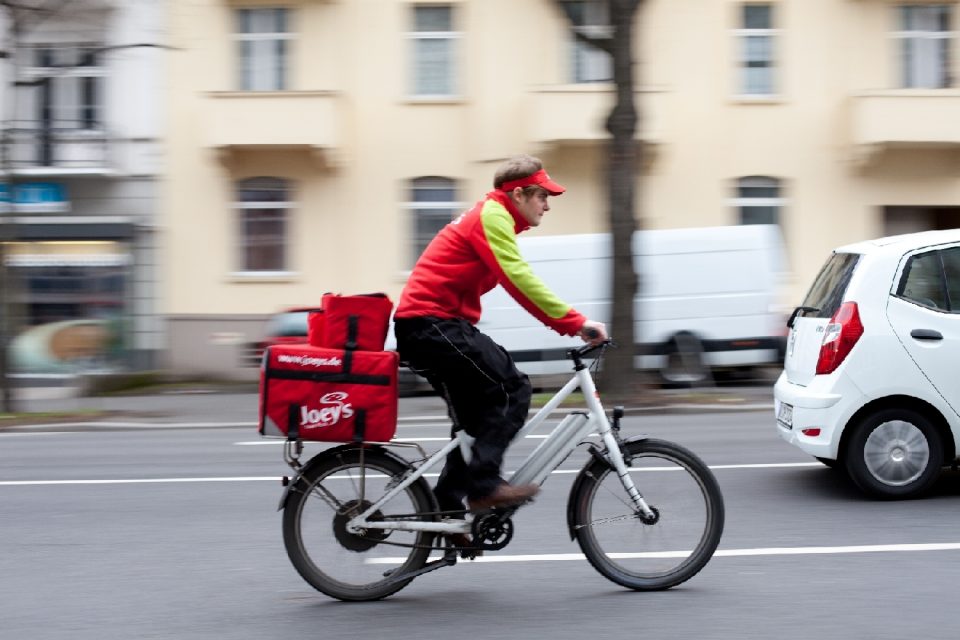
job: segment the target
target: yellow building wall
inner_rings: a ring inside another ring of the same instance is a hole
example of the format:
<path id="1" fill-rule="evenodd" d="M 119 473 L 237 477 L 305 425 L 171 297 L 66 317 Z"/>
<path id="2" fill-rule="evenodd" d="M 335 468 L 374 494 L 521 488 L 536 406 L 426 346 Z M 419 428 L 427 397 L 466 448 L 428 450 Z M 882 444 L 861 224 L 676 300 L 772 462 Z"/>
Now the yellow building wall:
<path id="1" fill-rule="evenodd" d="M 543 158 L 552 176 L 567 186 L 536 235 L 605 231 L 607 215 L 603 120 L 614 99 L 605 85 L 568 85 L 569 29 L 553 0 L 453 0 L 459 37 L 459 97 L 440 101 L 410 99 L 410 3 L 397 0 L 307 0 L 283 5 L 295 10 L 289 95 L 264 96 L 262 120 L 243 127 L 236 123 L 261 107 L 250 96 L 236 95 L 232 12 L 239 0 L 174 0 L 170 3 L 172 43 L 169 109 L 168 177 L 164 191 L 164 307 L 172 319 L 218 317 L 262 319 L 281 307 L 316 303 L 323 292 L 385 291 L 396 299 L 404 282 L 409 260 L 411 223 L 404 209 L 408 180 L 422 175 L 455 178 L 465 208 L 489 190 L 496 165 L 510 155 L 527 151 Z M 960 206 L 960 141 L 949 136 L 931 145 L 884 145 L 885 123 L 903 120 L 880 111 L 880 124 L 862 141 L 864 95 L 897 95 L 896 3 L 880 0 L 783 0 L 775 1 L 779 95 L 761 102 L 736 96 L 737 28 L 741 3 L 728 0 L 646 0 L 637 21 L 636 74 L 645 162 L 637 183 L 638 222 L 646 229 L 736 224 L 737 212 L 732 202 L 738 177 L 760 175 L 782 180 L 782 223 L 791 273 L 784 304 L 797 304 L 832 247 L 883 234 L 884 205 Z M 257 175 L 281 176 L 295 181 L 297 206 L 290 219 L 290 273 L 267 278 L 238 274 L 233 181 Z M 960 111 L 958 89 L 934 91 L 939 109 Z M 907 135 L 936 137 L 943 126 L 933 121 Z M 917 99 L 908 97 L 892 114 L 920 112 Z M 251 324 L 242 339 L 253 339 L 261 324 Z"/>

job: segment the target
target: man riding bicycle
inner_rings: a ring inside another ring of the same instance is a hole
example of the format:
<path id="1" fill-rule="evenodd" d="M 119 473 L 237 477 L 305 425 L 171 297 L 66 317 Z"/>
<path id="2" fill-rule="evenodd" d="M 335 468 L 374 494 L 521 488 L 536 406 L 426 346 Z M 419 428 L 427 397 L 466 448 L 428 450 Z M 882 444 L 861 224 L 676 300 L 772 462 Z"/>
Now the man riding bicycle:
<path id="1" fill-rule="evenodd" d="M 465 497 L 470 511 L 513 504 L 532 498 L 540 489 L 536 484 L 514 486 L 505 482 L 500 475 L 504 452 L 527 418 L 532 391 L 528 377 L 517 369 L 509 353 L 475 327 L 481 315 L 480 297 L 500 283 L 522 307 L 550 328 L 563 335 L 578 335 L 586 342 L 599 344 L 608 337 L 603 323 L 590 320 L 562 301 L 537 277 L 519 252 L 515 235 L 539 224 L 549 208 L 548 197 L 562 194 L 566 189 L 551 179 L 537 158 L 522 154 L 509 159 L 495 172 L 493 189 L 471 209 L 444 227 L 421 254 L 401 295 L 395 315 L 395 332 L 400 358 L 425 377 L 446 400 L 455 431 L 461 429 L 474 438 L 469 464 L 457 448 L 449 455 L 434 491 L 442 511 L 463 512 Z M 455 544 L 470 544 L 462 534 Z"/>

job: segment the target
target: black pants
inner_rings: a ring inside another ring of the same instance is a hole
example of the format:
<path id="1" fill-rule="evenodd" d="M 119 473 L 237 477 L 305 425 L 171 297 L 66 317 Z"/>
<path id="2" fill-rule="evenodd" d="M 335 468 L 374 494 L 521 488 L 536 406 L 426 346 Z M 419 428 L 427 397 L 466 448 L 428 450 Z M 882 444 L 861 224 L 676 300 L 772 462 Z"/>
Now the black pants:
<path id="1" fill-rule="evenodd" d="M 504 453 L 510 442 L 526 421 L 531 397 L 531 387 L 528 377 L 517 369 L 510 355 L 491 339 L 465 320 L 423 317 L 395 320 L 395 332 L 400 359 L 426 379 L 446 399 L 454 431 L 462 429 L 475 439 L 469 464 L 465 462 L 459 448 L 450 453 L 434 491 L 442 510 L 463 510 L 463 498 L 481 498 L 491 493 L 501 481 L 500 472 Z"/>

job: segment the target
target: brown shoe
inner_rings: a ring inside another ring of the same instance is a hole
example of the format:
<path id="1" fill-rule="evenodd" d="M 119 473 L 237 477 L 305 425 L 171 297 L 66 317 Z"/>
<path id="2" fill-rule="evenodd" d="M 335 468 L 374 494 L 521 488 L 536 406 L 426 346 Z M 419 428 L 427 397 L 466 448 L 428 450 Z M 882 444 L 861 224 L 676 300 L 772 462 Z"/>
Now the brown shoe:
<path id="1" fill-rule="evenodd" d="M 505 483 L 497 486 L 497 488 L 490 494 L 481 498 L 467 500 L 470 511 L 474 511 L 515 504 L 530 499 L 539 493 L 540 488 L 537 484 L 519 485 L 512 485 Z"/>

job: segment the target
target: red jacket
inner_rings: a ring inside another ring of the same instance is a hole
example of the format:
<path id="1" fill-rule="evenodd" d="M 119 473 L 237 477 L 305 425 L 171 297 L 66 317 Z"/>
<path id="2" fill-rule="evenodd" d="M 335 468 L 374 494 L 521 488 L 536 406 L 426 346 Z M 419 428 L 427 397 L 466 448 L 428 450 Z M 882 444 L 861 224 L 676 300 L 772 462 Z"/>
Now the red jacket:
<path id="1" fill-rule="evenodd" d="M 499 283 L 519 304 L 547 326 L 564 335 L 575 335 L 587 319 L 561 300 L 537 277 L 520 253 L 516 241 L 516 235 L 530 227 L 504 192 L 492 191 L 471 209 L 444 227 L 430 243 L 417 262 L 401 295 L 395 315 L 396 318 L 431 316 L 443 318 L 462 318 L 475 325 L 479 321 L 481 314 L 480 297 Z"/>

